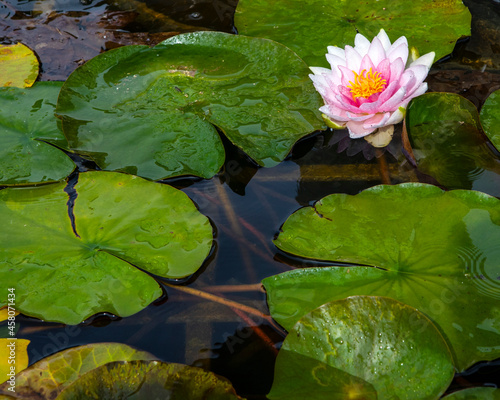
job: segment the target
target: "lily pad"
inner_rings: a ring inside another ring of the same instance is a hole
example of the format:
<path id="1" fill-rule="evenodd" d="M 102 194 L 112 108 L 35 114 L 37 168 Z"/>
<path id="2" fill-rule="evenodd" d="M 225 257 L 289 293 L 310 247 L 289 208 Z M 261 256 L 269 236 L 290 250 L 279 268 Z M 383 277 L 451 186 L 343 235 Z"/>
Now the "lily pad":
<path id="1" fill-rule="evenodd" d="M 38 76 L 39 70 L 39 64 L 36 55 L 26 46 L 20 43 L 12 45 L 0 45 L 0 68 L 2 72 L 0 86 L 15 87 L 23 88 L 32 86 Z"/>
<path id="2" fill-rule="evenodd" d="M 438 327 L 450 346 L 458 370 L 463 370 L 480 360 L 491 360 L 500 357 L 500 308 L 497 303 L 500 298 L 500 200 L 479 192 L 460 190 L 445 192 L 435 186 L 414 183 L 392 186 L 377 186 L 355 195 L 336 194 L 325 197 L 312 207 L 301 208 L 288 218 L 275 242 L 280 249 L 299 256 L 335 262 L 352 263 L 353 266 L 299 269 L 264 279 L 271 315 L 289 331 L 300 317 L 324 303 L 354 295 L 390 296 L 425 313 Z"/>
<path id="3" fill-rule="evenodd" d="M 486 100 L 481 110 L 480 116 L 482 125 L 485 133 L 488 137 L 497 150 L 500 151 L 500 90 L 497 90 L 490 95 Z"/>
<path id="4" fill-rule="evenodd" d="M 65 400 L 83 398 L 116 400 L 133 397 L 138 400 L 163 399 L 168 400 L 172 399 L 193 400 L 236 400 L 241 399 L 236 393 L 228 381 L 200 368 L 179 364 L 154 361 L 129 361 L 108 363 L 87 373 L 68 387 L 58 396 L 56 400 Z"/>
<path id="5" fill-rule="evenodd" d="M 471 388 L 455 392 L 447 396 L 443 397 L 443 400 L 500 400 L 500 389 L 495 388 L 491 387 L 479 387 L 475 388 Z"/>
<path id="6" fill-rule="evenodd" d="M 235 24 L 240 34 L 272 39 L 284 44 L 296 52 L 311 66 L 328 66 L 325 56 L 329 45 L 341 47 L 352 45 L 355 36 L 358 32 L 369 38 L 376 36 L 382 27 L 386 31 L 392 42 L 401 36 L 406 36 L 410 45 L 416 47 L 421 54 L 434 51 L 438 59 L 452 52 L 457 39 L 470 34 L 471 15 L 461 0 L 448 0 L 444 1 L 422 0 L 415 2 L 387 0 L 367 0 L 362 2 L 346 0 L 278 0 L 271 2 L 264 0 L 240 0 L 236 9 Z"/>
<path id="7" fill-rule="evenodd" d="M 55 106 L 62 82 L 39 82 L 29 89 L 11 88 L 0 88 L 0 141 L 2 145 L 0 149 L 0 185 L 19 185 L 52 182 L 66 178 L 74 169 L 75 165 L 69 157 L 62 151 L 43 141 L 49 141 L 64 146 L 66 141 L 59 127 L 57 119 L 54 115 Z"/>
<path id="8" fill-rule="evenodd" d="M 324 304 L 302 317 L 288 334 L 277 357 L 275 378 L 269 399 L 350 399 L 437 399 L 446 389 L 454 376 L 454 367 L 448 347 L 438 330 L 424 315 L 413 308 L 392 299 L 381 297 L 356 296 Z M 300 371 L 304 378 L 287 379 L 290 369 Z M 306 369 L 297 364 L 297 360 L 310 359 Z M 346 376 L 359 378 L 354 384 L 351 379 L 346 380 Z M 370 393 L 370 388 L 375 388 L 376 396 Z M 304 381 L 309 383 L 307 387 L 303 386 Z"/>
<path id="9" fill-rule="evenodd" d="M 0 338 L 0 384 L 6 381 L 10 378 L 10 373 L 18 374 L 28 366 L 28 361 L 27 347 L 30 341 L 25 339 L 8 339 Z M 7 382 L 7 387 L 15 386 Z M 14 367 L 14 370 L 10 369 Z"/>
<path id="10" fill-rule="evenodd" d="M 189 174 L 210 178 L 219 170 L 224 160 L 224 150 L 215 126 L 222 130 L 227 137 L 261 165 L 274 166 L 286 157 L 292 146 L 299 138 L 324 127 L 318 109 L 322 103 L 308 76 L 308 68 L 298 56 L 284 46 L 268 40 L 231 35 L 219 32 L 197 32 L 175 36 L 153 48 L 145 46 L 125 46 L 96 57 L 75 71 L 64 84 L 58 100 L 57 111 L 63 122 L 63 130 L 71 149 L 94 160 L 103 169 L 129 172 L 155 180 Z"/>
<path id="11" fill-rule="evenodd" d="M 477 109 L 472 103 L 459 95 L 448 93 L 428 93 L 412 100 L 409 105 L 406 116 L 406 129 L 410 145 L 419 170 L 424 173 L 433 177 L 441 184 L 450 189 L 472 189 L 482 191 L 495 196 L 500 196 L 500 161 L 489 147 L 487 141 L 481 131 Z"/>
<path id="12" fill-rule="evenodd" d="M 67 349 L 45 358 L 37 362 L 16 376 L 16 398 L 29 399 L 36 398 L 42 400 L 54 399 L 63 390 L 86 373 L 108 363 L 118 361 L 145 360 L 155 360 L 154 356 L 148 352 L 140 351 L 126 345 L 117 343 L 96 343 Z M 0 387 L 0 393 L 9 394 L 6 383 Z"/>
<path id="13" fill-rule="evenodd" d="M 73 230 L 67 207 L 68 196 L 64 191 L 66 183 L 50 184 L 35 188 L 8 188 L 0 191 L 0 237 L 0 282 L 5 294 L 9 287 L 16 287 L 16 308 L 24 314 L 48 320 L 76 324 L 96 313 L 105 311 L 122 316 L 128 316 L 141 310 L 162 294 L 162 290 L 154 279 L 142 270 L 168 278 L 180 278 L 194 273 L 202 264 L 211 249 L 213 234 L 208 218 L 199 213 L 192 201 L 182 192 L 172 187 L 125 174 L 106 172 L 88 172 L 80 174 L 76 190 L 77 196 L 74 206 L 74 219 L 77 235 Z"/>

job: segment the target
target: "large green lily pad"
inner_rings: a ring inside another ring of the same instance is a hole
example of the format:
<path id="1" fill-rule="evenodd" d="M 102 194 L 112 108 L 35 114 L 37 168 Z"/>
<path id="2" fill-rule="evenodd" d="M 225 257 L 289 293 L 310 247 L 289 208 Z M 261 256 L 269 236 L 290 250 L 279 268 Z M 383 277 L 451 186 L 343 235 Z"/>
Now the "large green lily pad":
<path id="1" fill-rule="evenodd" d="M 198 32 L 176 36 L 152 48 L 145 46 L 127 46 L 102 54 L 76 70 L 65 83 L 58 100 L 57 111 L 63 121 L 63 130 L 71 149 L 93 159 L 102 169 L 125 171 L 155 180 L 180 175 L 190 174 L 208 178 L 217 173 L 224 160 L 224 150 L 214 125 L 221 129 L 227 137 L 261 165 L 274 166 L 288 154 L 293 144 L 301 137 L 324 127 L 318 109 L 322 103 L 308 76 L 308 68 L 298 56 L 282 45 L 268 40 L 238 36 L 217 32 Z"/>
<path id="2" fill-rule="evenodd" d="M 471 388 L 455 392 L 449 395 L 444 397 L 443 400 L 500 400 L 500 389 L 495 388 L 491 387 L 479 387 L 475 388 Z"/>
<path id="3" fill-rule="evenodd" d="M 16 376 L 16 398 L 25 399 L 37 399 L 44 400 L 55 399 L 58 394 L 72 383 L 88 372 L 110 362 L 138 360 L 155 360 L 154 356 L 148 352 L 140 351 L 126 345 L 117 343 L 97 343 L 75 347 L 64 350 L 40 360 Z M 10 394 L 7 384 L 2 384 L 0 388 L 0 393 Z"/>
<path id="4" fill-rule="evenodd" d="M 289 332 L 278 355 L 275 377 L 268 399 L 299 400 L 308 398 L 329 400 L 362 399 L 398 399 L 402 400 L 427 399 L 437 399 L 446 389 L 455 374 L 452 359 L 447 345 L 438 330 L 423 314 L 408 306 L 392 299 L 381 297 L 356 296 L 325 304 L 303 316 Z M 296 375 L 293 379 L 289 379 L 292 372 Z M 352 377 L 359 379 L 353 382 Z"/>
<path id="5" fill-rule="evenodd" d="M 77 197 L 74 206 L 74 216 L 77 236 L 73 231 L 67 208 L 68 195 L 64 191 L 65 183 L 50 184 L 36 188 L 10 188 L 0 191 L 0 286 L 7 294 L 7 288 L 16 287 L 16 309 L 27 315 L 53 321 L 75 324 L 96 313 L 105 311 L 122 316 L 128 316 L 141 310 L 161 295 L 162 290 L 153 278 L 139 269 L 168 278 L 178 278 L 190 275 L 200 267 L 210 251 L 212 243 L 212 228 L 207 218 L 199 213 L 192 201 L 182 192 L 172 187 L 125 174 L 106 172 L 89 172 L 80 174 L 76 187 Z"/>
<path id="6" fill-rule="evenodd" d="M 482 108 L 480 113 L 481 123 L 483 127 L 485 133 L 488 137 L 496 149 L 500 151 L 500 90 L 497 90 L 490 95 L 486 100 Z"/>
<path id="7" fill-rule="evenodd" d="M 278 0 L 271 2 L 264 0 L 240 0 L 236 9 L 235 24 L 240 34 L 272 39 L 284 44 L 296 52 L 311 66 L 328 66 L 325 56 L 329 45 L 341 47 L 353 45 L 355 35 L 359 32 L 370 39 L 378 34 L 382 27 L 393 42 L 400 36 L 406 36 L 410 45 L 416 47 L 421 55 L 434 50 L 438 59 L 452 51 L 457 39 L 465 35 L 470 35 L 471 15 L 461 0 L 421 0 L 410 2 L 406 0 L 368 0 L 364 1 L 338 0 Z"/>
<path id="8" fill-rule="evenodd" d="M 451 189 L 472 189 L 482 191 L 495 196 L 500 196 L 499 184 L 500 180 L 500 161 L 489 147 L 487 141 L 481 131 L 477 109 L 472 103 L 459 95 L 448 93 L 427 93 L 412 100 L 407 110 L 406 121 L 406 128 L 410 144 L 419 170 L 433 177 L 441 184 Z"/>
<path id="9" fill-rule="evenodd" d="M 0 69 L 2 72 L 0 79 L 0 86 L 9 87 L 16 87 L 20 88 L 31 87 L 38 76 L 39 70 L 39 63 L 37 58 L 33 51 L 26 46 L 20 43 L 10 45 L 0 45 Z"/>
<path id="10" fill-rule="evenodd" d="M 179 364 L 154 361 L 130 361 L 128 362 L 112 362 L 90 371 L 68 387 L 58 396 L 56 400 L 83 399 L 99 399 L 118 400 L 129 398 L 140 400 L 160 399 L 169 400 L 237 400 L 242 398 L 237 396 L 229 381 L 215 375 L 200 368 Z"/>
<path id="11" fill-rule="evenodd" d="M 52 182 L 66 178 L 76 166 L 66 154 L 43 141 L 57 142 L 63 146 L 66 141 L 58 125 L 58 121 L 54 114 L 55 106 L 62 82 L 39 82 L 29 89 L 11 88 L 4 88 L 0 89 L 0 150 L 0 185 L 17 185 Z"/>
<path id="12" fill-rule="evenodd" d="M 325 197 L 312 207 L 301 208 L 288 218 L 275 242 L 280 249 L 298 256 L 330 261 L 355 264 L 347 267 L 336 267 L 301 269 L 263 279 L 272 316 L 288 330 L 306 313 L 324 303 L 354 295 L 371 295 L 391 297 L 411 306 L 426 314 L 438 327 L 449 344 L 459 370 L 463 370 L 480 360 L 490 360 L 500 357 L 500 278 L 500 200 L 479 192 L 460 190 L 445 192 L 432 185 L 410 183 L 393 186 L 377 186 L 355 195 L 336 194 Z"/>

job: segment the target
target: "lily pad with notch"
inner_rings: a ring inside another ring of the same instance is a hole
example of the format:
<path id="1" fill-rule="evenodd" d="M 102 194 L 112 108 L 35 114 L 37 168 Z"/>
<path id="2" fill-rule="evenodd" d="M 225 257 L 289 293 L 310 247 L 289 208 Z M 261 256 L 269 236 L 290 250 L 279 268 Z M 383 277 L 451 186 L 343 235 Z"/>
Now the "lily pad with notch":
<path id="1" fill-rule="evenodd" d="M 276 165 L 286 157 L 294 143 L 300 138 L 325 127 L 318 110 L 322 103 L 308 76 L 309 71 L 305 63 L 294 53 L 282 45 L 269 40 L 232 35 L 219 32 L 196 32 L 173 37 L 152 48 L 145 46 L 126 46 L 104 53 L 77 69 L 68 79 L 61 90 L 57 106 L 57 113 L 63 121 L 63 130 L 72 150 L 95 161 L 101 169 L 129 172 L 154 180 L 183 175 L 193 175 L 209 178 L 218 172 L 224 160 L 224 149 L 215 127 L 219 128 L 226 136 L 259 164 L 268 167 Z"/>
<path id="2" fill-rule="evenodd" d="M 162 294 L 160 286 L 149 274 L 170 278 L 179 278 L 191 275 L 200 268 L 211 249 L 213 238 L 212 225 L 183 192 L 172 187 L 125 174 L 108 172 L 88 172 L 79 174 L 73 211 L 76 234 L 67 211 L 68 194 L 64 190 L 67 184 L 63 182 L 32 188 L 8 188 L 0 191 L 0 240 L 2 244 L 0 251 L 0 285 L 5 292 L 11 287 L 16 287 L 16 309 L 24 314 L 51 321 L 76 324 L 99 312 L 108 312 L 121 316 L 129 316 L 143 309 Z"/>
<path id="3" fill-rule="evenodd" d="M 305 314 L 324 303 L 356 295 L 384 296 L 396 299 L 417 309 L 429 317 L 442 333 L 452 352 L 457 370 L 461 371 L 481 360 L 491 360 L 500 357 L 500 309 L 497 304 L 500 297 L 500 200 L 479 192 L 460 190 L 445 192 L 435 186 L 413 183 L 392 186 L 377 186 L 355 195 L 336 194 L 325 197 L 313 206 L 300 209 L 288 218 L 275 242 L 280 249 L 294 255 L 333 262 L 351 264 L 347 266 L 299 269 L 263 279 L 272 317 L 289 330 Z"/>

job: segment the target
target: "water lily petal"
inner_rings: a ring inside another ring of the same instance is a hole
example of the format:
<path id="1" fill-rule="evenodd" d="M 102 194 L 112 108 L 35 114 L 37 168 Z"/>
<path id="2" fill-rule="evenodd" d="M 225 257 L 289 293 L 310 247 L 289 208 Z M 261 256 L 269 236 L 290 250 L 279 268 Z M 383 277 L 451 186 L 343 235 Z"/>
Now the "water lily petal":
<path id="1" fill-rule="evenodd" d="M 391 65 L 392 65 L 389 59 L 387 58 L 386 58 L 380 62 L 376 67 L 376 71 L 380 73 L 382 78 L 386 80 L 388 84 L 391 80 Z"/>
<path id="2" fill-rule="evenodd" d="M 355 80 L 355 76 L 353 71 L 346 67 L 340 66 L 338 67 L 341 73 L 341 84 L 346 87 L 350 85 L 350 82 L 354 82 Z"/>
<path id="3" fill-rule="evenodd" d="M 330 54 L 326 54 L 326 58 L 329 63 L 330 63 L 332 70 L 336 70 L 339 66 L 346 66 L 346 62 L 345 58 L 342 58 L 336 55 Z"/>
<path id="4" fill-rule="evenodd" d="M 397 58 L 392 62 L 390 67 L 391 69 L 391 81 L 399 81 L 401 76 L 404 71 L 405 67 L 405 63 L 402 58 Z"/>
<path id="5" fill-rule="evenodd" d="M 407 89 L 407 94 L 409 95 L 423 82 L 426 77 L 428 72 L 427 68 L 423 65 L 415 65 L 404 72 L 401 77 L 400 82 L 401 86 L 405 86 Z M 410 80 L 410 76 L 414 76 L 415 80 L 414 81 Z M 408 79 L 408 81 L 405 80 Z"/>
<path id="6" fill-rule="evenodd" d="M 331 70 L 326 68 L 318 67 L 309 67 L 310 70 L 316 75 L 327 75 L 331 74 Z"/>
<path id="7" fill-rule="evenodd" d="M 349 116 L 349 120 L 360 122 L 361 121 L 365 121 L 373 117 L 373 114 L 361 114 L 346 112 L 347 116 Z"/>
<path id="8" fill-rule="evenodd" d="M 380 113 L 374 114 L 371 118 L 366 120 L 363 125 L 364 128 L 368 130 L 368 129 L 372 129 L 374 130 L 386 125 L 387 121 L 389 120 L 392 113 L 386 112 L 388 113 Z"/>
<path id="9" fill-rule="evenodd" d="M 386 58 L 386 53 L 384 48 L 381 42 L 378 38 L 379 37 L 375 37 L 371 43 L 370 46 L 368 53 L 373 63 L 373 64 L 378 65 L 382 60 Z"/>
<path id="10" fill-rule="evenodd" d="M 334 122 L 344 123 L 350 120 L 350 117 L 348 116 L 346 111 L 332 104 L 328 104 L 330 105 L 321 106 L 319 110 L 330 118 Z"/>
<path id="11" fill-rule="evenodd" d="M 360 67 L 360 71 L 364 70 L 369 71 L 370 69 L 375 70 L 375 66 L 370 57 L 367 53 L 362 59 Z M 376 71 L 380 72 L 378 69 Z"/>
<path id="12" fill-rule="evenodd" d="M 338 57 L 345 60 L 345 51 L 344 49 L 337 46 L 328 46 L 327 49 L 328 53 L 330 54 Z"/>
<path id="13" fill-rule="evenodd" d="M 398 38 L 391 46 L 389 50 L 386 54 L 389 55 L 391 52 L 402 44 L 404 43 L 406 46 L 407 48 L 408 46 L 408 42 L 405 36 L 401 36 L 403 37 Z M 406 64 L 406 61 L 405 62 Z"/>
<path id="14" fill-rule="evenodd" d="M 347 68 L 356 72 L 359 73 L 362 59 L 361 55 L 352 47 L 350 46 L 346 46 L 345 50 L 346 56 L 346 64 Z"/>
<path id="15" fill-rule="evenodd" d="M 399 108 L 391 114 L 390 118 L 387 120 L 386 125 L 393 125 L 398 123 L 402 121 L 404 117 L 404 115 L 400 108 L 407 108 L 405 107 L 401 107 Z"/>
<path id="16" fill-rule="evenodd" d="M 398 81 L 392 81 L 379 96 L 380 97 L 376 100 L 380 107 L 382 105 L 394 95 L 399 88 L 400 90 L 400 85 Z"/>
<path id="17" fill-rule="evenodd" d="M 387 34 L 384 29 L 381 29 L 378 35 L 377 36 L 385 50 L 387 55 L 387 53 L 391 47 L 391 43 L 389 38 Z"/>
<path id="18" fill-rule="evenodd" d="M 355 50 L 360 54 L 367 54 L 370 46 L 370 42 L 366 37 L 361 34 L 358 33 L 355 37 Z"/>
<path id="19" fill-rule="evenodd" d="M 394 62 L 397 58 L 401 58 L 402 59 L 404 64 L 406 65 L 408 58 L 408 53 L 409 55 L 408 49 L 408 45 L 405 43 L 401 43 L 398 47 L 394 48 L 391 48 L 391 49 L 387 56 L 390 60 L 392 62 Z"/>
<path id="20" fill-rule="evenodd" d="M 401 104 L 405 98 L 406 96 L 406 88 L 404 87 L 400 87 L 393 96 L 380 106 L 380 111 L 395 111 Z"/>
<path id="21" fill-rule="evenodd" d="M 435 56 L 435 52 L 430 52 L 420 57 L 411 63 L 410 66 L 411 67 L 418 65 L 423 65 L 427 67 L 429 69 L 433 63 L 434 61 Z"/>
<path id="22" fill-rule="evenodd" d="M 370 129 L 365 128 L 363 122 L 352 121 L 348 121 L 350 122 L 347 122 L 346 127 L 347 127 L 349 132 L 349 136 L 354 139 L 359 138 L 361 138 L 368 135 L 376 130 L 376 128 Z"/>

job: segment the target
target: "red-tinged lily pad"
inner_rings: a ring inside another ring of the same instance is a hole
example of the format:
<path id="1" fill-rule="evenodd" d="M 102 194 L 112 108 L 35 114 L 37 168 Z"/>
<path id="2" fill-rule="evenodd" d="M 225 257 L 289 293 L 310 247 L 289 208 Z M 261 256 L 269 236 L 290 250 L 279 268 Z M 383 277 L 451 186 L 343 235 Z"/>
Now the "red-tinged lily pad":
<path id="1" fill-rule="evenodd" d="M 20 43 L 13 45 L 0 45 L 0 69 L 2 73 L 0 80 L 0 86 L 16 87 L 23 88 L 32 86 L 38 76 L 39 68 L 38 60 L 34 53 L 26 46 Z"/>
<path id="2" fill-rule="evenodd" d="M 328 261 L 353 264 L 349 266 L 299 269 L 264 279 L 270 310 L 273 317 L 288 330 L 306 313 L 327 302 L 355 295 L 385 296 L 396 299 L 417 309 L 427 315 L 443 334 L 454 356 L 457 369 L 462 370 L 481 360 L 491 360 L 500 357 L 500 308 L 498 304 L 500 297 L 500 200 L 479 192 L 460 190 L 445 192 L 431 185 L 409 183 L 393 186 L 377 186 L 355 195 L 335 194 L 325 197 L 312 207 L 301 208 L 288 218 L 275 242 L 279 249 L 298 256 Z"/>
<path id="3" fill-rule="evenodd" d="M 16 288 L 16 309 L 26 315 L 69 324 L 76 324 L 96 313 L 107 312 L 122 316 L 129 316 L 143 309 L 162 294 L 160 286 L 148 273 L 170 278 L 181 278 L 192 274 L 200 268 L 212 248 L 213 234 L 210 222 L 184 193 L 172 187 L 124 174 L 108 172 L 88 172 L 79 174 L 73 211 L 75 233 L 68 211 L 68 195 L 65 191 L 66 183 L 49 184 L 34 188 L 8 188 L 0 191 L 0 288 L 6 294 L 8 288 Z M 6 304 L 6 298 L 0 301 L 0 306 Z"/>
<path id="4" fill-rule="evenodd" d="M 308 398 L 318 400 L 336 400 L 355 399 L 360 400 L 387 399 L 413 400 L 417 399 L 436 400 L 445 391 L 454 375 L 452 358 L 447 345 L 439 332 L 429 319 L 413 308 L 392 299 L 381 297 L 355 296 L 325 304 L 303 316 L 289 332 L 277 357 L 273 386 L 268 398 L 272 400 L 302 400 Z"/>

